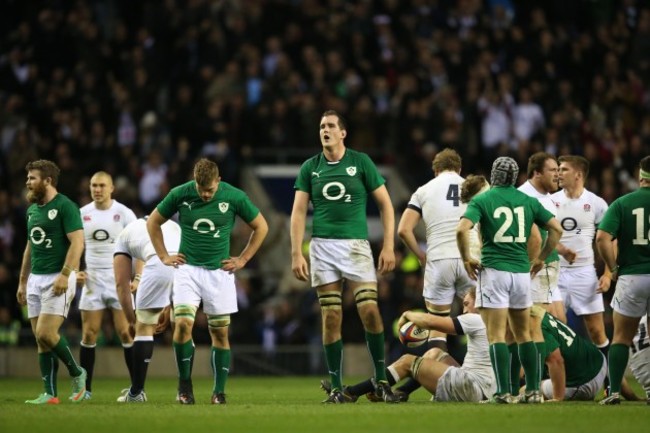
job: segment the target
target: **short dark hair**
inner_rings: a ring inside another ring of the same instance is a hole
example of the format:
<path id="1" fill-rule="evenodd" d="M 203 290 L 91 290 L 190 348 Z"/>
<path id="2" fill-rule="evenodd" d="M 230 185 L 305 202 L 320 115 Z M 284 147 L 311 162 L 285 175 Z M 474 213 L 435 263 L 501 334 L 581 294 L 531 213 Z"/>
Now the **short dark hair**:
<path id="1" fill-rule="evenodd" d="M 574 168 L 579 171 L 583 173 L 584 178 L 588 178 L 587 177 L 589 173 L 590 163 L 587 159 L 581 156 L 573 155 L 566 155 L 558 158 L 558 161 L 560 164 L 565 162 L 570 164 Z"/>
<path id="2" fill-rule="evenodd" d="M 202 187 L 210 185 L 211 182 L 218 179 L 219 175 L 219 171 L 218 167 L 216 163 L 206 158 L 202 158 L 194 165 L 194 178 L 197 184 Z"/>
<path id="3" fill-rule="evenodd" d="M 445 149 L 437 153 L 433 160 L 432 164 L 434 171 L 438 172 L 447 170 L 451 170 L 459 172 L 461 168 L 461 158 L 459 154 L 454 150 L 450 148 L 445 148 Z"/>
<path id="4" fill-rule="evenodd" d="M 51 185 L 55 187 L 57 186 L 60 173 L 60 169 L 54 162 L 47 160 L 42 159 L 39 160 L 28 162 L 25 168 L 27 172 L 34 170 L 35 171 L 39 171 L 42 179 L 51 178 Z"/>
<path id="5" fill-rule="evenodd" d="M 538 152 L 532 155 L 531 155 L 528 161 L 527 171 L 527 175 L 528 179 L 532 178 L 536 172 L 542 173 L 544 169 L 545 163 L 549 158 L 555 160 L 554 156 L 548 153 L 544 152 Z"/>
<path id="6" fill-rule="evenodd" d="M 341 130 L 347 130 L 346 123 L 345 119 L 336 111 L 334 110 L 326 110 L 321 116 L 321 120 L 323 117 L 330 116 L 337 116 L 338 120 L 338 125 Z"/>

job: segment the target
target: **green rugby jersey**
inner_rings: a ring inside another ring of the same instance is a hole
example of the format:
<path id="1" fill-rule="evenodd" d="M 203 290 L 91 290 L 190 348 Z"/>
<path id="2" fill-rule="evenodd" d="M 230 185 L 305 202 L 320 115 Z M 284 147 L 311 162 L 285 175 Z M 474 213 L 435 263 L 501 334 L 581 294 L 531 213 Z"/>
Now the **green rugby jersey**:
<path id="1" fill-rule="evenodd" d="M 47 274 L 58 273 L 62 270 L 70 243 L 66 234 L 79 230 L 84 230 L 78 206 L 65 195 L 58 193 L 51 201 L 44 205 L 32 204 L 27 211 L 27 233 L 31 249 L 31 274 Z"/>
<path id="2" fill-rule="evenodd" d="M 368 194 L 380 187 L 385 181 L 372 161 L 367 154 L 352 150 L 347 148 L 343 157 L 340 161 L 333 163 L 328 161 L 322 153 L 307 160 L 302 166 L 295 182 L 294 189 L 308 193 L 313 206 L 313 226 L 312 237 L 336 239 L 368 239 L 368 234 L 366 210 Z"/>
<path id="3" fill-rule="evenodd" d="M 225 182 L 221 181 L 215 194 L 210 201 L 204 202 L 198 194 L 195 181 L 190 181 L 172 189 L 156 208 L 163 217 L 169 219 L 178 211 L 179 224 L 181 228 L 181 240 L 179 252 L 185 255 L 188 264 L 214 270 L 222 267 L 221 261 L 230 257 L 230 238 L 236 215 L 240 216 L 245 222 L 249 223 L 258 216 L 259 211 L 243 191 Z"/>
<path id="4" fill-rule="evenodd" d="M 566 377 L 566 387 L 576 387 L 586 383 L 593 379 L 599 372 L 603 365 L 604 359 L 602 354 L 595 345 L 578 335 L 570 328 L 563 323 L 556 319 L 550 314 L 546 313 L 543 318 L 542 323 L 542 328 L 545 344 L 546 356 L 558 348 L 564 360 Z"/>
<path id="5" fill-rule="evenodd" d="M 542 228 L 553 216 L 538 200 L 527 195 L 511 186 L 497 186 L 482 194 L 476 196 L 471 200 L 463 217 L 468 219 L 475 224 L 479 223 L 483 242 L 481 253 L 481 262 L 484 267 L 492 268 L 497 270 L 515 273 L 525 273 L 530 271 L 530 265 L 527 249 L 527 244 L 533 222 Z"/>
<path id="6" fill-rule="evenodd" d="M 618 272 L 619 275 L 650 274 L 650 188 L 642 187 L 635 191 L 625 195 L 614 201 L 606 212 L 597 229 L 607 232 L 618 239 L 618 253 L 617 262 L 620 268 Z"/>

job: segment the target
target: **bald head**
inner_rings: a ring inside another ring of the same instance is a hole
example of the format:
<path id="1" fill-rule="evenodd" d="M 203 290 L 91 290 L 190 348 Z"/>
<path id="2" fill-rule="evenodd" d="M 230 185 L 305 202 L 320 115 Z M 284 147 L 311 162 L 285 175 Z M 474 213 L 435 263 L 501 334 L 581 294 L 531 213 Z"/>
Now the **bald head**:
<path id="1" fill-rule="evenodd" d="M 106 209 L 110 207 L 112 203 L 112 194 L 114 190 L 113 180 L 111 175 L 103 171 L 99 171 L 92 176 L 90 182 L 90 191 L 93 201 L 98 209 Z"/>

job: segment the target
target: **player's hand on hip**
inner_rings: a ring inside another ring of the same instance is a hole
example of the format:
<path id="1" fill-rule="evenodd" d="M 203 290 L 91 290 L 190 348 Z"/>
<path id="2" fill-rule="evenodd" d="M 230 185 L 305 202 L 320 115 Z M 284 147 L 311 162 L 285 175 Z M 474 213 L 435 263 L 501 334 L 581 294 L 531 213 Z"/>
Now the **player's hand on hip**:
<path id="1" fill-rule="evenodd" d="M 612 279 L 608 276 L 604 275 L 602 275 L 599 279 L 597 291 L 595 292 L 600 293 L 607 293 L 610 288 Z"/>
<path id="2" fill-rule="evenodd" d="M 562 255 L 569 264 L 573 264 L 577 258 L 577 254 L 574 250 L 567 248 Z"/>
<path id="3" fill-rule="evenodd" d="M 222 260 L 222 264 L 221 269 L 230 273 L 233 273 L 240 269 L 242 269 L 245 265 L 247 263 L 246 260 L 240 257 L 230 257 L 230 258 Z"/>
<path id="4" fill-rule="evenodd" d="M 56 278 L 53 285 L 53 291 L 55 296 L 59 296 L 65 293 L 68 289 L 69 276 L 65 276 L 61 274 L 59 274 Z"/>
<path id="5" fill-rule="evenodd" d="M 545 264 L 544 261 L 543 261 L 538 258 L 537 258 L 532 261 L 531 265 L 530 270 L 531 277 L 535 277 L 539 271 L 543 268 Z"/>
<path id="6" fill-rule="evenodd" d="M 167 266 L 169 266 L 178 267 L 178 266 L 186 263 L 186 260 L 184 254 L 179 253 L 179 254 L 170 255 L 165 258 L 165 259 L 161 261 Z"/>
<path id="7" fill-rule="evenodd" d="M 24 284 L 20 284 L 17 291 L 16 295 L 17 301 L 20 305 L 26 305 L 26 287 Z"/>
<path id="8" fill-rule="evenodd" d="M 463 262 L 466 271 L 469 277 L 473 280 L 477 280 L 478 276 L 478 272 L 482 269 L 481 263 L 478 260 L 474 259 L 470 259 L 468 260 Z"/>
<path id="9" fill-rule="evenodd" d="M 82 271 L 78 271 L 76 275 L 76 283 L 79 285 L 85 285 L 87 279 L 87 275 L 86 272 Z"/>
<path id="10" fill-rule="evenodd" d="M 302 281 L 308 281 L 309 277 L 309 271 L 307 263 L 303 256 L 300 256 L 292 258 L 292 272 L 296 278 Z"/>
<path id="11" fill-rule="evenodd" d="M 395 255 L 393 249 L 382 249 L 379 257 L 378 264 L 378 273 L 383 274 L 393 271 L 395 267 Z"/>

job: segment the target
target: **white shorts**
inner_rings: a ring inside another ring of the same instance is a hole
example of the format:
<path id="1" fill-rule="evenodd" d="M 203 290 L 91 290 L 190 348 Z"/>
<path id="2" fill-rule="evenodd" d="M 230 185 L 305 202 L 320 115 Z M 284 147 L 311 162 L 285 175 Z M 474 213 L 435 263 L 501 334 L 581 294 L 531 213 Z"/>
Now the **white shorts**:
<path id="1" fill-rule="evenodd" d="M 427 262 L 424 275 L 424 285 L 423 296 L 429 302 L 435 305 L 445 305 L 453 303 L 455 296 L 462 298 L 475 284 L 468 276 L 461 259 L 443 259 Z"/>
<path id="2" fill-rule="evenodd" d="M 646 348 L 630 355 L 630 359 L 629 366 L 635 378 L 647 393 L 650 391 L 650 348 Z"/>
<path id="3" fill-rule="evenodd" d="M 467 402 L 478 402 L 487 398 L 484 394 L 476 379 L 475 375 L 468 371 L 459 367 L 455 367 L 451 366 L 446 370 L 438 380 L 435 395 L 435 401 L 444 402 L 452 401 Z"/>
<path id="4" fill-rule="evenodd" d="M 359 239 L 348 240 L 334 239 L 312 238 L 310 245 L 311 284 L 315 288 L 344 279 L 357 282 L 371 282 L 376 283 L 377 279 L 375 267 L 371 249 L 368 241 Z"/>
<path id="5" fill-rule="evenodd" d="M 650 313 L 650 274 L 639 274 L 637 275 L 622 275 L 618 277 L 615 294 L 612 299 L 611 306 L 616 312 L 629 317 L 641 317 Z"/>
<path id="6" fill-rule="evenodd" d="M 531 279 L 529 273 L 513 273 L 489 268 L 485 268 L 480 271 L 478 282 L 476 297 L 476 305 L 480 308 L 505 308 L 520 309 L 527 308 L 532 306 L 532 300 L 530 290 Z"/>
<path id="7" fill-rule="evenodd" d="M 533 303 L 540 304 L 549 304 L 553 302 L 553 290 L 557 290 L 559 275 L 559 261 L 546 264 L 536 275 L 531 281 L 531 294 Z"/>
<path id="8" fill-rule="evenodd" d="M 210 315 L 224 315 L 233 313 L 238 311 L 236 290 L 234 274 L 219 269 L 211 270 L 201 267 L 184 264 L 174 271 L 173 294 L 173 302 L 175 306 L 184 304 L 198 307 L 203 300 L 203 313 Z"/>
<path id="9" fill-rule="evenodd" d="M 135 306 L 136 310 L 141 310 L 163 308 L 169 305 L 171 301 L 172 292 L 175 270 L 173 267 L 164 265 L 157 256 L 154 256 L 146 262 L 142 272 L 142 276 L 136 293 Z"/>
<path id="10" fill-rule="evenodd" d="M 603 362 L 601 368 L 596 376 L 588 382 L 577 387 L 566 387 L 564 396 L 565 400 L 582 401 L 593 401 L 599 391 L 603 388 L 604 382 L 608 372 L 608 366 L 604 355 L 601 354 Z M 551 380 L 547 379 L 542 381 L 540 389 L 543 394 L 545 399 L 553 399 L 553 386 Z"/>
<path id="11" fill-rule="evenodd" d="M 600 313 L 604 311 L 604 304 L 602 294 L 597 293 L 598 280 L 594 266 L 582 266 L 573 268 L 567 267 L 561 268 L 559 278 L 559 286 L 566 309 L 570 308 L 579 316 L 590 314 Z"/>
<path id="12" fill-rule="evenodd" d="M 49 314 L 67 317 L 71 303 L 75 296 L 76 290 L 76 272 L 71 272 L 68 278 L 68 288 L 66 292 L 58 296 L 54 296 L 53 285 L 55 280 L 59 273 L 38 275 L 36 274 L 30 274 L 28 278 L 26 290 L 27 299 L 28 315 L 29 319 L 35 318 L 42 314 Z"/>
<path id="13" fill-rule="evenodd" d="M 103 310 L 108 308 L 112 309 L 121 310 L 121 306 L 117 294 L 114 272 L 111 267 L 106 269 L 88 269 L 85 271 L 86 275 L 86 282 L 83 288 L 79 304 L 79 309 L 89 311 Z"/>

